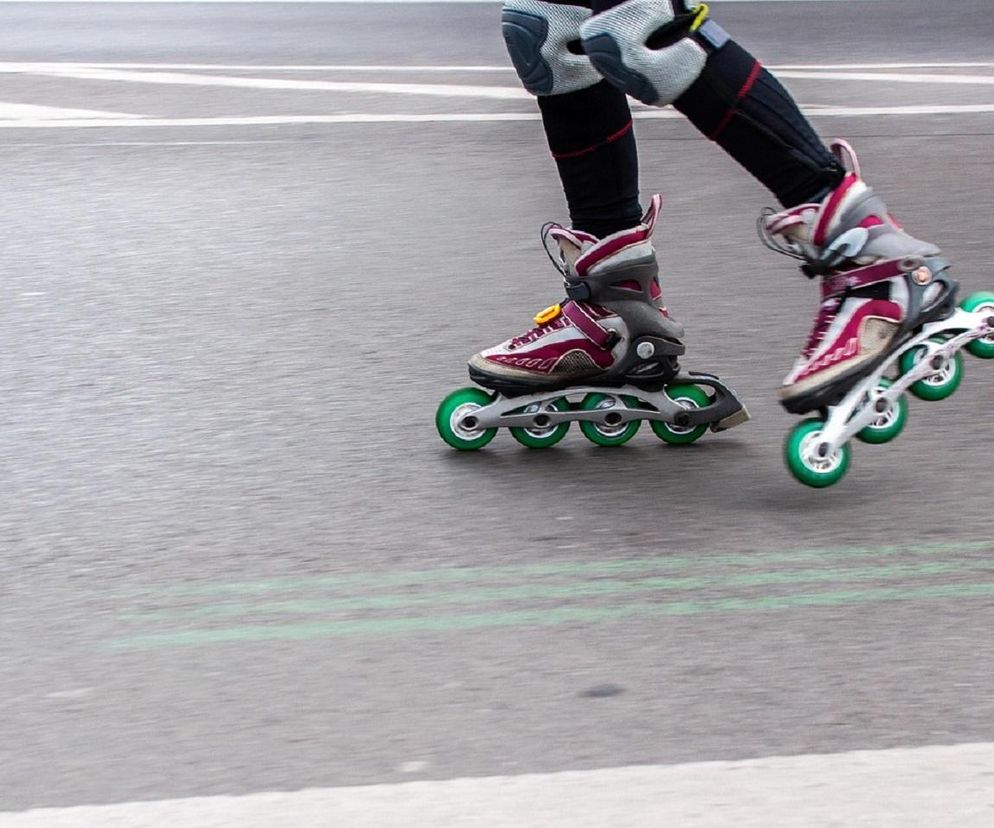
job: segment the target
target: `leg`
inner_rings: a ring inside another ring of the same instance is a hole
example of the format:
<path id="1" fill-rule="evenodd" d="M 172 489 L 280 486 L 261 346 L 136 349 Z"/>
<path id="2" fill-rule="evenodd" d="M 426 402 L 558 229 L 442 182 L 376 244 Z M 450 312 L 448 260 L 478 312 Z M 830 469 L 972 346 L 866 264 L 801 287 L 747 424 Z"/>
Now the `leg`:
<path id="1" fill-rule="evenodd" d="M 581 29 L 583 46 L 597 70 L 624 91 L 648 105 L 674 105 L 708 138 L 715 141 L 788 207 L 823 196 L 840 182 L 844 172 L 814 131 L 789 94 L 761 64 L 706 15 L 706 7 L 688 7 L 683 0 L 626 0 L 620 3 L 605 0 L 605 11 L 585 22 Z"/>
<path id="2" fill-rule="evenodd" d="M 788 210 L 767 216 L 764 229 L 770 246 L 804 260 L 807 275 L 823 277 L 822 300 L 809 339 L 782 387 L 781 399 L 789 411 L 801 413 L 832 404 L 889 357 L 923 323 L 946 310 L 955 295 L 955 285 L 941 274 L 946 265 L 934 264 L 940 250 L 903 232 L 883 203 L 861 179 L 854 152 L 843 142 L 826 149 L 789 94 L 762 65 L 707 16 L 706 6 L 688 7 L 683 0 L 627 0 L 582 24 L 582 43 L 595 68 L 621 88 L 648 104 L 671 104 L 765 185 Z"/>
<path id="3" fill-rule="evenodd" d="M 593 86 L 576 92 L 539 98 L 538 103 L 550 149 L 555 160 L 567 202 L 572 226 L 600 238 L 637 225 L 642 215 L 639 199 L 637 150 L 629 107 L 624 94 L 602 79 Z"/>
<path id="4" fill-rule="evenodd" d="M 638 225 L 642 214 L 639 203 L 637 151 L 629 107 L 624 93 L 602 79 L 579 47 L 579 25 L 591 15 L 587 6 L 537 0 L 508 0 L 502 12 L 502 28 L 508 51 L 526 89 L 536 95 L 551 153 L 555 159 L 565 195 L 573 228 L 600 237 Z"/>
<path id="5" fill-rule="evenodd" d="M 456 448 L 473 451 L 489 442 L 498 427 L 508 426 L 517 440 L 531 447 L 547 447 L 561 440 L 571 420 L 579 420 L 584 434 L 597 444 L 619 446 L 634 436 L 642 419 L 650 419 L 654 433 L 667 442 L 692 443 L 709 427 L 718 432 L 748 421 L 748 412 L 732 391 L 711 375 L 697 374 L 677 385 L 683 331 L 661 304 L 656 256 L 651 238 L 662 200 L 656 195 L 640 219 L 637 158 L 630 113 L 624 94 L 602 79 L 578 46 L 580 24 L 591 15 L 587 7 L 529 0 L 507 0 L 503 14 L 503 31 L 512 60 L 526 88 L 537 96 L 550 148 L 556 160 L 573 223 L 570 229 L 552 224 L 543 228 L 543 243 L 563 278 L 568 299 L 535 316 L 536 327 L 471 357 L 468 368 L 473 381 L 497 393 L 487 394 L 474 387 L 449 394 L 439 407 L 435 423 L 443 439 Z"/>
<path id="6" fill-rule="evenodd" d="M 547 138 L 558 167 L 574 227 L 547 227 L 543 237 L 551 257 L 566 280 L 568 300 L 535 317 L 536 327 L 470 358 L 470 376 L 479 384 L 511 394 L 528 389 L 565 388 L 581 379 L 623 383 L 634 373 L 647 384 L 661 386 L 677 372 L 676 356 L 684 351 L 679 341 L 683 331 L 661 305 L 656 256 L 650 239 L 661 201 L 655 197 L 644 217 L 639 206 L 637 157 L 630 113 L 624 93 L 602 79 L 578 47 L 580 24 L 591 15 L 586 7 L 529 0 L 507 0 L 501 24 L 511 58 L 526 88 L 538 96 Z M 632 343 L 641 338 L 653 339 L 634 360 Z"/>

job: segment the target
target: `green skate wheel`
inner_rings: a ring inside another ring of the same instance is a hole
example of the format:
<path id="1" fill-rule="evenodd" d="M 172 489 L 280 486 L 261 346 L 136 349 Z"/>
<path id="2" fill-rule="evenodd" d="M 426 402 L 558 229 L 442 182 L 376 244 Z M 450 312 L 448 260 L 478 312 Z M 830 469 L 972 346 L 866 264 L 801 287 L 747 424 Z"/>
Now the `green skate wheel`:
<path id="1" fill-rule="evenodd" d="M 496 428 L 481 429 L 477 428 L 468 428 L 460 424 L 465 416 L 488 405 L 493 401 L 491 395 L 478 388 L 466 386 L 451 393 L 441 402 L 436 413 L 435 422 L 439 434 L 446 443 L 456 449 L 463 451 L 472 451 L 484 447 L 493 439 L 497 432 Z"/>
<path id="2" fill-rule="evenodd" d="M 855 435 L 864 442 L 872 444 L 882 444 L 891 441 L 901 433 L 906 423 L 908 412 L 908 402 L 903 394 L 883 412 L 879 412 L 877 418 Z M 888 388 L 893 384 L 892 380 L 883 377 L 878 384 L 878 388 Z"/>
<path id="3" fill-rule="evenodd" d="M 817 449 L 825 422 L 815 419 L 801 421 L 788 435 L 784 444 L 784 458 L 790 472 L 802 484 L 816 488 L 824 488 L 835 484 L 847 473 L 851 456 L 850 446 L 846 444 L 828 457 L 820 457 L 817 453 Z"/>
<path id="4" fill-rule="evenodd" d="M 965 299 L 961 305 L 962 309 L 969 312 L 975 312 L 979 310 L 989 311 L 990 315 L 994 317 L 994 293 L 988 292 L 973 293 Z M 979 358 L 986 359 L 994 358 L 994 333 L 972 341 L 965 346 L 970 353 Z"/>
<path id="5" fill-rule="evenodd" d="M 964 368 L 962 355 L 958 351 L 940 369 L 909 386 L 909 390 L 918 398 L 928 401 L 939 401 L 947 398 L 955 392 L 962 381 Z M 902 374 L 908 374 L 927 353 L 925 346 L 918 346 L 907 351 L 900 356 L 899 365 Z M 946 341 L 944 337 L 937 336 L 929 339 L 930 342 L 941 343 Z"/>
<path id="6" fill-rule="evenodd" d="M 708 424 L 702 424 L 695 426 L 681 426 L 656 420 L 650 420 L 650 426 L 658 438 L 671 445 L 686 445 L 695 442 L 708 430 Z M 665 393 L 671 400 L 684 409 L 691 409 L 704 408 L 710 404 L 711 400 L 707 393 L 698 386 L 690 385 L 674 385 L 665 389 Z"/>
<path id="7" fill-rule="evenodd" d="M 550 447 L 561 441 L 568 431 L 570 423 L 566 421 L 555 425 L 524 427 L 513 427 L 509 429 L 514 439 L 528 448 L 539 449 Z M 569 411 L 570 407 L 569 402 L 564 398 L 559 398 L 541 408 L 537 403 L 514 412 L 519 413 L 539 414 L 543 410 Z"/>
<path id="8" fill-rule="evenodd" d="M 629 441 L 640 430 L 641 420 L 634 420 L 613 424 L 609 422 L 603 423 L 580 420 L 580 428 L 584 436 L 593 443 L 602 446 L 620 446 Z M 619 401 L 631 408 L 637 407 L 638 401 L 630 396 L 617 397 L 612 395 L 600 393 L 592 393 L 585 396 L 580 405 L 580 409 L 587 411 L 610 409 L 619 406 Z M 608 420 L 612 419 L 608 413 Z"/>

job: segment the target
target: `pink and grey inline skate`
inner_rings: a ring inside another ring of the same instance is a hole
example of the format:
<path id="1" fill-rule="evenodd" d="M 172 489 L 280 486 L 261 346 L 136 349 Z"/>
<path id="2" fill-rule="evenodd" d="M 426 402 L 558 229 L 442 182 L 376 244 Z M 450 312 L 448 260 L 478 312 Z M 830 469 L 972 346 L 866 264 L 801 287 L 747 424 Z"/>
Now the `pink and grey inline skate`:
<path id="1" fill-rule="evenodd" d="M 761 216 L 760 234 L 770 248 L 803 261 L 802 269 L 809 277 L 821 279 L 821 302 L 809 339 L 781 387 L 781 403 L 793 414 L 819 413 L 795 426 L 784 444 L 787 467 L 800 482 L 817 488 L 832 485 L 844 476 L 850 464 L 852 437 L 870 443 L 886 443 L 903 430 L 908 410 L 906 390 L 927 401 L 946 399 L 958 388 L 963 376 L 962 348 L 983 359 L 994 357 L 994 292 L 975 293 L 956 306 L 958 283 L 948 276 L 949 264 L 936 246 L 909 236 L 890 214 L 882 200 L 863 182 L 855 153 L 845 141 L 835 141 L 831 148 L 848 172 L 839 186 L 820 202 Z"/>
<path id="2" fill-rule="evenodd" d="M 684 354 L 682 327 L 672 319 L 662 303 L 656 256 L 651 239 L 662 201 L 654 196 L 640 226 L 601 239 L 553 224 L 543 227 L 543 244 L 563 278 L 567 299 L 538 314 L 532 329 L 473 356 L 469 362 L 469 377 L 481 387 L 462 388 L 445 397 L 436 413 L 436 426 L 444 442 L 460 450 L 476 450 L 490 443 L 499 427 L 508 427 L 515 440 L 533 449 L 558 444 L 575 420 L 586 438 L 601 446 L 619 446 L 631 440 L 645 419 L 659 438 L 670 444 L 691 444 L 708 430 L 723 431 L 748 420 L 748 413 L 733 391 L 711 374 L 681 371 L 677 359 Z"/>

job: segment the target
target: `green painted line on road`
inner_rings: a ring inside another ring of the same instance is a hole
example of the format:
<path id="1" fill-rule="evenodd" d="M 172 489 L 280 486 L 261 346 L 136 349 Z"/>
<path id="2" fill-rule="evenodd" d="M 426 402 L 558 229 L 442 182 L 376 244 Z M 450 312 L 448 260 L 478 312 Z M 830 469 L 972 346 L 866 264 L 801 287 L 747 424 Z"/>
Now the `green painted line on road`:
<path id="1" fill-rule="evenodd" d="M 564 607 L 510 611 L 506 612 L 357 620 L 288 625 L 250 626 L 169 632 L 114 638 L 104 646 L 114 649 L 148 649 L 231 643 L 245 643 L 284 640 L 305 640 L 365 635 L 380 636 L 440 632 L 455 632 L 491 628 L 541 626 L 611 621 L 631 617 L 688 616 L 729 612 L 757 612 L 903 601 L 977 598 L 994 596 L 994 583 L 978 584 L 950 584 L 911 588 L 889 588 L 835 591 L 754 598 L 728 598 L 668 603 L 645 603 L 598 607 Z"/>
<path id="2" fill-rule="evenodd" d="M 556 561 L 534 564 L 513 564 L 484 567 L 448 567 L 406 571 L 390 570 L 221 583 L 185 584 L 122 593 L 122 598 L 152 595 L 163 597 L 238 594 L 258 594 L 272 592 L 334 589 L 480 581 L 632 574 L 662 570 L 675 570 L 707 566 L 740 567 L 897 556 L 922 556 L 994 550 L 994 539 L 980 541 L 950 542 L 872 547 L 845 547 L 792 550 L 670 556 L 664 555 L 593 561 Z"/>
<path id="3" fill-rule="evenodd" d="M 266 614 L 316 614 L 332 612 L 390 610 L 452 604 L 477 604 L 504 601 L 543 600 L 561 600 L 662 591 L 687 591 L 714 588 L 735 588 L 832 582 L 848 582 L 878 579 L 911 578 L 994 569 L 994 560 L 937 561 L 925 564 L 899 564 L 851 569 L 813 569 L 747 573 L 697 577 L 657 577 L 631 581 L 611 579 L 588 580 L 569 584 L 537 584 L 418 593 L 373 595 L 328 599 L 272 601 L 255 603 L 224 603 L 183 609 L 134 612 L 121 615 L 122 620 L 141 622 L 162 621 L 190 618 L 226 617 Z"/>

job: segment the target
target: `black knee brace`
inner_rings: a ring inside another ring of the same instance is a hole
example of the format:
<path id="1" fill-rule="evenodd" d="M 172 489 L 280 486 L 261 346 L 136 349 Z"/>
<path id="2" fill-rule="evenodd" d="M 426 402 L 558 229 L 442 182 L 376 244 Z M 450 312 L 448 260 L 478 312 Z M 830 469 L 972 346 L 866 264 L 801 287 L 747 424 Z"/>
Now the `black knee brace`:
<path id="1" fill-rule="evenodd" d="M 783 86 L 749 52 L 730 39 L 710 54 L 702 74 L 674 104 L 701 132 L 717 143 L 768 188 L 785 207 L 817 200 L 840 183 L 844 172 Z"/>

